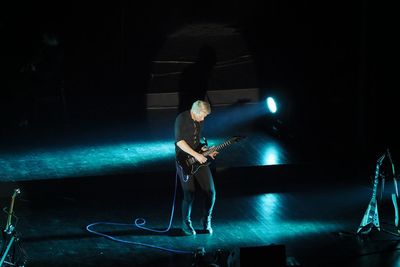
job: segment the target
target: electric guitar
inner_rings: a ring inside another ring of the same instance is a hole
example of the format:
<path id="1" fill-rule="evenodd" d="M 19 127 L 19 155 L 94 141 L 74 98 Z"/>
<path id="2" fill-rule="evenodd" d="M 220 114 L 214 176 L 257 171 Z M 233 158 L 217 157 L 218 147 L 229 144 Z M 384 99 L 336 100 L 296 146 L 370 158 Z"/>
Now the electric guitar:
<path id="1" fill-rule="evenodd" d="M 375 176 L 372 195 L 370 202 L 357 231 L 357 233 L 367 234 L 371 231 L 373 227 L 376 227 L 379 232 L 380 230 L 380 226 L 378 210 L 377 195 L 377 190 L 379 181 L 380 173 L 380 168 L 384 159 L 386 154 L 385 154 L 377 160 L 377 162 L 375 172 Z"/>
<path id="2" fill-rule="evenodd" d="M 208 159 L 205 163 L 201 163 L 197 161 L 194 157 L 182 151 L 178 154 L 177 158 L 177 162 L 182 169 L 184 175 L 188 178 L 195 174 L 201 167 L 207 166 L 211 163 L 209 155 L 216 151 L 218 151 L 217 152 L 226 147 L 243 139 L 244 137 L 239 136 L 235 136 L 230 138 L 224 142 L 205 151 L 202 151 L 202 146 L 201 146 L 194 150 L 198 151 L 197 152 L 202 154 L 203 156 L 208 157 Z"/>

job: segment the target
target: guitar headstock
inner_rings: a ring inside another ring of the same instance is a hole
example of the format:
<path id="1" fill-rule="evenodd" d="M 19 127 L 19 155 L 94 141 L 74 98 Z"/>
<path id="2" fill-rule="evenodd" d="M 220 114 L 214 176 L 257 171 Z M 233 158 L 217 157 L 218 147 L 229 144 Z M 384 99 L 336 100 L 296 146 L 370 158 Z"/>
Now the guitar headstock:
<path id="1" fill-rule="evenodd" d="M 228 141 L 230 143 L 238 142 L 245 138 L 245 136 L 235 136 L 231 137 Z"/>

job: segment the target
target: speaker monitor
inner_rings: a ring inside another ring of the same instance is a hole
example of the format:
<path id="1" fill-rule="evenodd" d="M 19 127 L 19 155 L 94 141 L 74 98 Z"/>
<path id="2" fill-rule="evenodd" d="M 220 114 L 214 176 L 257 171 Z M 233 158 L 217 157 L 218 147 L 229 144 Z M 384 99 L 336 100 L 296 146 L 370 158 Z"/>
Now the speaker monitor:
<path id="1" fill-rule="evenodd" d="M 262 246 L 242 247 L 233 249 L 230 254 L 228 258 L 228 267 L 254 267 L 258 266 L 279 267 L 286 267 L 286 253 L 284 245 L 270 245 L 266 246 Z"/>

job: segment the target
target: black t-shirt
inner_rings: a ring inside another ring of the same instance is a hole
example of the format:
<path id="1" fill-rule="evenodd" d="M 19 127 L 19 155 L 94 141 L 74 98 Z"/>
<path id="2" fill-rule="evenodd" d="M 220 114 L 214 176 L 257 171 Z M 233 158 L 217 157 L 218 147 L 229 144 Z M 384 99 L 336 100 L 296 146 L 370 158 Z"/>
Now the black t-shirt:
<path id="1" fill-rule="evenodd" d="M 178 142 L 182 140 L 186 141 L 186 142 L 191 148 L 195 150 L 199 147 L 200 141 L 200 137 L 203 123 L 193 120 L 191 116 L 190 111 L 184 111 L 178 115 L 175 121 L 175 148 L 176 154 L 183 152 L 176 144 Z"/>

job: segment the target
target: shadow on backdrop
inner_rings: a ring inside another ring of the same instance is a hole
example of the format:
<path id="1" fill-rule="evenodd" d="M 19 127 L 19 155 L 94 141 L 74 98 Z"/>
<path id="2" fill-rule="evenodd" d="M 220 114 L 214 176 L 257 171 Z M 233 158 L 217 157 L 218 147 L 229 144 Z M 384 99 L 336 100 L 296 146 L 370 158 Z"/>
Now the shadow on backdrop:
<path id="1" fill-rule="evenodd" d="M 179 100 L 178 113 L 182 112 L 191 108 L 192 103 L 198 100 L 205 100 L 207 96 L 207 91 L 209 88 L 209 84 L 210 76 L 216 63 L 217 59 L 216 53 L 214 48 L 208 45 L 203 45 L 198 52 L 198 56 L 195 63 L 191 65 L 184 69 L 181 75 L 179 82 Z"/>

